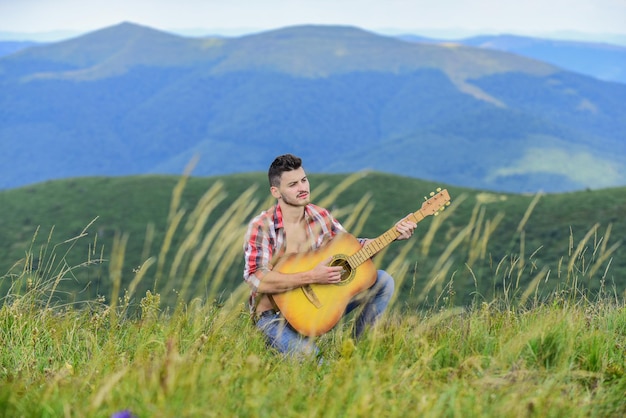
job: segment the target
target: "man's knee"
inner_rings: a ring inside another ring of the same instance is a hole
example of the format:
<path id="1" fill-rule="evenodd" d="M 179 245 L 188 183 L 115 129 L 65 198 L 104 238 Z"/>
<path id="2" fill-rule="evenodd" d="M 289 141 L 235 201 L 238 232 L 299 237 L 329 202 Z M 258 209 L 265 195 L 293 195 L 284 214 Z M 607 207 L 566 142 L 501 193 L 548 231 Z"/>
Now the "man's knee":
<path id="1" fill-rule="evenodd" d="M 392 276 L 387 273 L 387 272 L 383 270 L 379 270 L 376 283 L 376 287 L 379 289 L 377 293 L 387 295 L 390 297 L 392 296 L 395 290 L 395 282 Z"/>

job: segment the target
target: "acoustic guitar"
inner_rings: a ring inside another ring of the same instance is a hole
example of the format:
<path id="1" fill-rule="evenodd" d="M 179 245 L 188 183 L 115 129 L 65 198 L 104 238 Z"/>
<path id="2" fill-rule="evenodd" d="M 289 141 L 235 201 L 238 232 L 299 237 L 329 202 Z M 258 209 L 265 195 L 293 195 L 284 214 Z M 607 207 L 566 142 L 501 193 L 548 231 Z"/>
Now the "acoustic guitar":
<path id="1" fill-rule="evenodd" d="M 323 246 L 311 252 L 291 254 L 280 259 L 274 268 L 283 273 L 296 273 L 310 270 L 326 258 L 333 257 L 329 265 L 343 267 L 341 279 L 338 284 L 313 284 L 272 295 L 274 302 L 289 324 L 300 333 L 307 336 L 318 336 L 327 332 L 338 323 L 351 299 L 356 295 L 372 286 L 377 278 L 377 270 L 371 258 L 386 247 L 400 235 L 395 226 L 363 246 L 355 237 L 347 233 L 339 234 Z M 404 218 L 417 223 L 430 215 L 436 215 L 450 203 L 450 197 L 447 191 L 438 189 L 438 193 L 431 193 L 431 197 L 424 202 L 419 210 Z"/>

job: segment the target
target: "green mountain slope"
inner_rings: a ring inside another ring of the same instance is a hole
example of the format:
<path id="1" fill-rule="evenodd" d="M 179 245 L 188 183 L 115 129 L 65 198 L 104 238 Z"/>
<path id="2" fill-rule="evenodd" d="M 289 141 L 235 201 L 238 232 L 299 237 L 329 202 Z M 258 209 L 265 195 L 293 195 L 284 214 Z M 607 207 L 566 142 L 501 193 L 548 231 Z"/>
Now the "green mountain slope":
<path id="1" fill-rule="evenodd" d="M 55 271 L 63 266 L 77 266 L 64 274 L 58 288 L 60 300 L 83 300 L 111 294 L 110 261 L 116 237 L 127 235 L 121 290 L 130 286 L 138 267 L 151 258 L 155 261 L 138 287 L 140 294 L 150 289 L 162 292 L 164 300 L 172 301 L 182 285 L 183 275 L 170 273 L 178 252 L 190 244 L 188 240 L 199 221 L 187 223 L 209 189 L 217 192 L 208 200 L 216 205 L 207 217 L 198 241 L 208 234 L 220 231 L 236 262 L 220 286 L 227 290 L 241 284 L 243 229 L 251 216 L 268 207 L 266 178 L 264 174 L 251 173 L 220 177 L 190 178 L 178 206 L 185 214 L 167 252 L 163 251 L 173 193 L 179 178 L 172 176 L 101 177 L 61 180 L 0 192 L 0 206 L 3 210 L 0 226 L 0 273 L 5 274 L 0 283 L 2 295 L 24 268 L 24 256 L 31 247 L 35 260 L 29 260 L 40 272 Z M 388 267 L 402 251 L 407 251 L 408 272 L 400 285 L 400 299 L 411 305 L 415 294 L 426 288 L 441 274 L 431 296 L 436 298 L 451 281 L 456 293 L 455 303 L 465 304 L 477 297 L 487 297 L 508 287 L 525 291 L 538 272 L 545 268 L 541 294 L 571 284 L 566 267 L 573 260 L 597 271 L 578 286 L 596 293 L 601 287 L 622 296 L 626 290 L 626 259 L 622 246 L 607 252 L 626 235 L 626 223 L 622 217 L 626 206 L 626 188 L 547 195 L 538 197 L 509 194 L 497 194 L 455 187 L 448 187 L 454 203 L 437 218 L 429 217 L 419 224 L 416 240 L 394 244 L 376 261 Z M 330 204 L 337 216 L 357 236 L 377 237 L 408 213 L 420 208 L 424 195 L 442 184 L 379 173 L 364 173 Z M 210 270 L 228 258 L 216 247 L 201 259 L 197 273 L 193 277 L 193 296 L 204 297 L 212 285 Z M 346 178 L 341 175 L 310 175 L 316 201 L 323 199 Z M 373 206 L 362 227 L 347 223 L 364 195 Z M 156 280 L 159 260 L 164 264 L 163 274 Z M 106 261 L 85 265 L 80 263 L 101 258 Z M 588 239 L 580 249 L 576 248 L 589 232 Z M 88 234 L 74 241 L 84 230 Z M 445 263 L 439 258 L 448 253 Z M 233 203 L 243 198 L 238 207 Z"/>
<path id="2" fill-rule="evenodd" d="M 0 146 L 0 187 L 9 188 L 56 178 L 98 175 L 121 175 L 154 173 L 179 174 L 194 155 L 201 156 L 195 175 L 217 175 L 262 170 L 275 155 L 288 151 L 303 155 L 311 172 L 351 172 L 370 169 L 413 177 L 435 179 L 460 186 L 512 192 L 558 191 L 605 188 L 626 184 L 626 108 L 626 86 L 565 72 L 551 65 L 504 52 L 463 46 L 415 44 L 345 26 L 297 26 L 231 39 L 197 39 L 181 37 L 126 23 L 66 41 L 30 48 L 0 59 Z"/>

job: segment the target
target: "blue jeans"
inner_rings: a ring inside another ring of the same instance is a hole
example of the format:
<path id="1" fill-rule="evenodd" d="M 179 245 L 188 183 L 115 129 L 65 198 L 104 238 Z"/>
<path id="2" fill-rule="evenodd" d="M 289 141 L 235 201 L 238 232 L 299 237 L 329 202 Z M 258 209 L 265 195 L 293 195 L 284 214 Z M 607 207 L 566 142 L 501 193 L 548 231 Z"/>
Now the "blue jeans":
<path id="1" fill-rule="evenodd" d="M 299 357 L 306 356 L 319 356 L 319 350 L 315 343 L 314 338 L 306 337 L 300 334 L 290 326 L 280 314 L 270 311 L 260 317 L 255 326 L 265 335 L 268 345 L 289 356 Z M 394 292 L 395 283 L 392 277 L 383 270 L 379 270 L 376 281 L 370 288 L 356 296 L 347 306 L 344 316 L 359 307 L 363 308 L 356 320 L 353 330 L 353 337 L 358 338 L 368 326 L 372 326 L 387 307 Z"/>

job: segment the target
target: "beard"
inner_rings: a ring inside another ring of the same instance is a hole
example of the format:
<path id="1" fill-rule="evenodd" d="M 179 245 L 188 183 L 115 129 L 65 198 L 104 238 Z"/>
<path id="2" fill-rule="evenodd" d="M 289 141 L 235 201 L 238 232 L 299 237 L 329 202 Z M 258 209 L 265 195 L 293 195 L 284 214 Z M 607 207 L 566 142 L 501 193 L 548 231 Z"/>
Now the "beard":
<path id="1" fill-rule="evenodd" d="M 296 198 L 292 199 L 282 194 L 281 195 L 281 199 L 283 203 L 289 206 L 296 207 L 303 207 L 310 203 L 310 194 L 307 194 L 306 198 Z"/>

